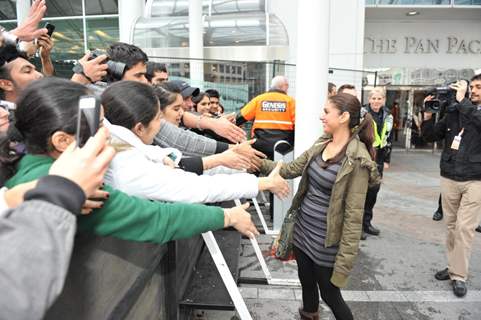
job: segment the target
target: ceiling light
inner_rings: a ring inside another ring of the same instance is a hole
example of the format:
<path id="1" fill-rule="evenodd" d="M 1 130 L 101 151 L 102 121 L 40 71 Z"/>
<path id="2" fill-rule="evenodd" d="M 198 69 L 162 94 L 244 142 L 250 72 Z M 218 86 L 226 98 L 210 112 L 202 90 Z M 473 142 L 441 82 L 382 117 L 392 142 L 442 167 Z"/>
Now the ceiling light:
<path id="1" fill-rule="evenodd" d="M 412 10 L 414 11 L 410 11 L 405 14 L 408 16 L 414 16 L 419 15 L 419 11 L 418 11 Z"/>

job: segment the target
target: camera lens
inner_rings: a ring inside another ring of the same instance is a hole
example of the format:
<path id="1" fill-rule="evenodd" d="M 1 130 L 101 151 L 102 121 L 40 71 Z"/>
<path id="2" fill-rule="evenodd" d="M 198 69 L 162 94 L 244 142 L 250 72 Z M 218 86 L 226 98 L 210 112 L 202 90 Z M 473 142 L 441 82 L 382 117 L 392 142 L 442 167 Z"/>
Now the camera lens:
<path id="1" fill-rule="evenodd" d="M 125 71 L 126 66 L 125 64 L 121 62 L 111 61 L 107 61 L 108 69 L 109 74 L 114 78 L 120 80 L 122 77 Z"/>

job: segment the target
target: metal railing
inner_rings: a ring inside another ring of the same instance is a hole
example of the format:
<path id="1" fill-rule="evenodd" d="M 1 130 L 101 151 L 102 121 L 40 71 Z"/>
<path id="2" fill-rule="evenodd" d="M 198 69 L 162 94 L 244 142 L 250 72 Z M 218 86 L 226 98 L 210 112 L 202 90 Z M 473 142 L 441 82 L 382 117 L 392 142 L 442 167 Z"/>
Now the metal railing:
<path id="1" fill-rule="evenodd" d="M 149 56 L 149 60 L 164 63 L 169 71 L 169 79 L 180 79 L 188 81 L 193 86 L 198 87 L 202 90 L 215 89 L 219 91 L 225 112 L 236 112 L 254 97 L 269 90 L 271 79 L 277 75 L 285 75 L 289 81 L 289 95 L 295 96 L 296 90 L 296 65 L 279 61 L 246 61 L 203 59 L 195 59 L 179 57 Z M 376 86 L 377 82 L 377 72 L 333 67 L 328 70 L 328 79 L 339 87 L 343 84 L 354 84 L 360 93 L 366 85 Z M 193 61 L 203 61 L 203 81 L 190 80 L 191 76 L 190 68 Z"/>

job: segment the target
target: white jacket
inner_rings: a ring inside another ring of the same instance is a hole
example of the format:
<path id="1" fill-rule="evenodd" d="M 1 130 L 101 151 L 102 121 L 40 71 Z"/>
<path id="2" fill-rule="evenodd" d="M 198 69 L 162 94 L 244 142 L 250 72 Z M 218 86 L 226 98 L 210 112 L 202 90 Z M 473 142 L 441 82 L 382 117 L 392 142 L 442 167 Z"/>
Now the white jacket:
<path id="1" fill-rule="evenodd" d="M 179 154 L 178 150 L 146 145 L 131 131 L 123 127 L 110 124 L 105 120 L 105 124 L 110 131 L 115 146 L 118 151 L 111 163 L 105 177 L 105 182 L 113 187 L 130 195 L 156 200 L 173 202 L 206 203 L 218 202 L 243 198 L 252 198 L 258 195 L 258 180 L 255 175 L 244 173 L 228 174 L 200 175 L 179 169 L 173 169 L 163 164 L 163 158 L 174 151 Z"/>

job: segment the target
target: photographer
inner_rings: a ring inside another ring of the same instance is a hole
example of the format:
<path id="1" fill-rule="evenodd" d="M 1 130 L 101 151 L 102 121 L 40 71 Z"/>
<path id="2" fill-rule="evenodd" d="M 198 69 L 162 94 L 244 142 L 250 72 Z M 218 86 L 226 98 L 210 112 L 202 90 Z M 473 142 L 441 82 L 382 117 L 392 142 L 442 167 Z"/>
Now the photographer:
<path id="1" fill-rule="evenodd" d="M 448 267 L 434 274 L 437 280 L 452 280 L 454 294 L 459 297 L 465 296 L 467 292 L 466 281 L 468 277 L 469 260 L 475 229 L 481 221 L 481 138 L 481 79 L 481 75 L 476 75 L 471 80 L 470 86 L 471 92 L 470 99 L 466 98 L 468 91 L 468 84 L 466 80 L 457 81 L 449 87 L 456 92 L 455 101 L 448 105 L 445 115 L 435 124 L 432 118 L 432 113 L 426 111 L 422 127 L 424 138 L 429 142 L 445 139 L 445 143 L 440 162 L 442 204 L 447 226 L 447 251 Z"/>

